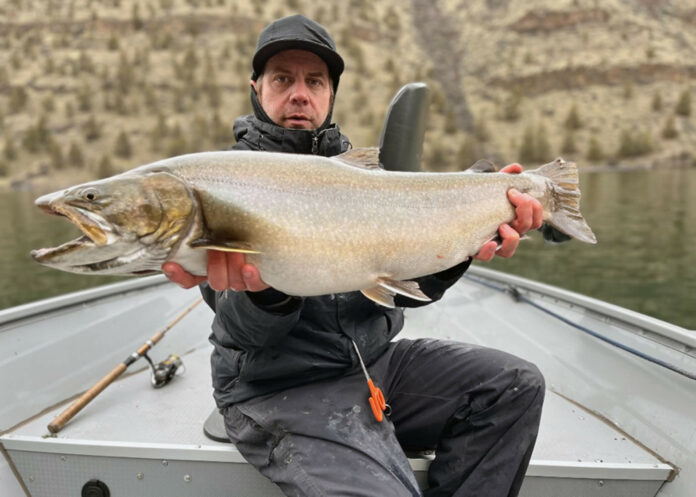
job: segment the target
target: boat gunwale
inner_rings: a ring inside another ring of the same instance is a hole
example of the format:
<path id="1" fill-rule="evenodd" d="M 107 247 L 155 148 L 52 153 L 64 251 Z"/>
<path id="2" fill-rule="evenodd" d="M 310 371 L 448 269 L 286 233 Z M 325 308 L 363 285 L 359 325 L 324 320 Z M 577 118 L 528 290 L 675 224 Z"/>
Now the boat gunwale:
<path id="1" fill-rule="evenodd" d="M 464 276 L 473 281 L 479 278 L 492 281 L 509 286 L 538 294 L 575 307 L 579 307 L 588 310 L 617 322 L 666 338 L 696 351 L 696 333 L 692 330 L 613 304 L 574 292 L 507 273 L 472 265 Z"/>
<path id="2" fill-rule="evenodd" d="M 66 308 L 115 295 L 168 283 L 168 281 L 164 275 L 156 275 L 145 277 L 141 277 L 134 280 L 118 282 L 99 286 L 44 299 L 0 310 L 0 326 L 62 308 Z"/>
<path id="3" fill-rule="evenodd" d="M 8 452 L 18 451 L 65 455 L 131 458 L 138 459 L 173 460 L 248 464 L 232 444 L 216 444 L 204 445 L 128 442 L 93 440 L 69 440 L 57 438 L 7 434 L 0 437 L 0 441 Z M 673 472 L 673 467 L 664 463 L 611 463 L 592 461 L 533 460 L 527 471 L 527 476 L 538 477 L 650 481 L 667 481 Z M 410 458 L 409 462 L 414 471 L 425 471 L 431 462 L 430 458 Z"/>

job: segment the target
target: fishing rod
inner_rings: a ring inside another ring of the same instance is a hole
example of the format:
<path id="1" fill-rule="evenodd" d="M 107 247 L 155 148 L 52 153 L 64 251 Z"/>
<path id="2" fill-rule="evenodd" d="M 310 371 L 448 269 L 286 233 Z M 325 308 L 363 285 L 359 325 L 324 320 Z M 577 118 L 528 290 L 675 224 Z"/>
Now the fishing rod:
<path id="1" fill-rule="evenodd" d="M 163 329 L 155 334 L 122 362 L 78 398 L 46 427 L 54 434 L 61 430 L 65 425 L 69 421 L 108 386 L 125 372 L 127 368 L 141 357 L 146 357 L 153 370 L 153 386 L 160 387 L 167 383 L 173 376 L 177 368 L 181 363 L 178 357 L 172 356 L 156 367 L 147 356 L 147 352 L 163 338 L 165 334 L 195 308 L 203 299 L 199 298 L 179 315 Z"/>

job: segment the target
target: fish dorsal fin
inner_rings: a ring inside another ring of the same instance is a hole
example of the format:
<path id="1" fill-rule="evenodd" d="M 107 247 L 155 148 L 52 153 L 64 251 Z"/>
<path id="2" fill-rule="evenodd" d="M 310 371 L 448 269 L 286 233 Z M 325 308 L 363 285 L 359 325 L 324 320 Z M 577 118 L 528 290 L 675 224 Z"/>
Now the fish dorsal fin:
<path id="1" fill-rule="evenodd" d="M 480 159 L 475 163 L 467 169 L 466 168 L 465 172 L 470 173 L 485 173 L 496 172 L 497 170 L 496 166 L 490 160 L 486 159 Z"/>
<path id="2" fill-rule="evenodd" d="M 379 148 L 375 147 L 365 147 L 363 148 L 355 148 L 334 157 L 351 166 L 367 169 L 380 169 L 379 158 Z"/>
<path id="3" fill-rule="evenodd" d="M 398 294 L 413 299 L 427 302 L 432 300 L 422 292 L 417 282 L 413 281 L 400 281 L 384 277 L 380 277 L 376 279 L 377 286 L 361 291 L 368 298 L 383 306 L 392 308 L 395 306 L 393 297 Z"/>
<path id="4" fill-rule="evenodd" d="M 261 252 L 253 249 L 248 243 L 242 242 L 224 242 L 212 240 L 208 238 L 200 238 L 189 243 L 189 246 L 193 248 L 198 248 L 222 251 L 225 252 L 235 252 L 253 254 L 257 254 Z"/>

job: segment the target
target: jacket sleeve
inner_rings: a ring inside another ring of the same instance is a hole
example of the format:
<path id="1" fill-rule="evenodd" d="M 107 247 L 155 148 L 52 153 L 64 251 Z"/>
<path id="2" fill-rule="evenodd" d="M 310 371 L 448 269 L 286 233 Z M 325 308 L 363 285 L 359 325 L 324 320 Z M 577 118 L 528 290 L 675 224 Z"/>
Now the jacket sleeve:
<path id="1" fill-rule="evenodd" d="M 441 299 L 447 289 L 456 283 L 468 268 L 472 261 L 471 257 L 463 262 L 446 270 L 433 274 L 414 279 L 419 285 L 421 289 L 427 296 L 431 298 L 431 301 L 427 302 L 420 301 L 399 295 L 394 298 L 395 305 L 399 307 L 418 307 L 426 305 Z"/>
<path id="2" fill-rule="evenodd" d="M 272 303 L 266 305 L 255 303 L 252 298 L 253 293 L 228 291 L 214 292 L 215 326 L 224 330 L 233 345 L 247 351 L 273 345 L 277 343 L 292 330 L 298 321 L 303 303 L 303 299 L 296 297 L 286 297 L 280 302 L 282 306 L 276 306 L 277 302 L 274 296 L 266 299 Z M 278 294 L 285 295 L 274 290 L 268 289 Z M 267 291 L 257 293 L 271 293 Z"/>

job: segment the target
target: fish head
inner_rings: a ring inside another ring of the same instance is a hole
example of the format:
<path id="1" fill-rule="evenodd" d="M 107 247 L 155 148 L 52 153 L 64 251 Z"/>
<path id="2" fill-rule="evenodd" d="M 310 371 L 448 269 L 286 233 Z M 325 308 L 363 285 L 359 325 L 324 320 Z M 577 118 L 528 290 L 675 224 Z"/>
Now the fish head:
<path id="1" fill-rule="evenodd" d="M 197 210 L 195 198 L 185 183 L 175 176 L 165 171 L 126 173 L 102 180 L 86 183 L 40 197 L 34 203 L 44 212 L 66 218 L 82 231 L 83 236 L 56 247 L 34 250 L 31 254 L 34 260 L 42 264 L 69 272 L 101 274 L 146 274 L 159 271 L 161 265 L 191 227 Z"/>

